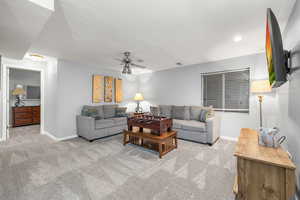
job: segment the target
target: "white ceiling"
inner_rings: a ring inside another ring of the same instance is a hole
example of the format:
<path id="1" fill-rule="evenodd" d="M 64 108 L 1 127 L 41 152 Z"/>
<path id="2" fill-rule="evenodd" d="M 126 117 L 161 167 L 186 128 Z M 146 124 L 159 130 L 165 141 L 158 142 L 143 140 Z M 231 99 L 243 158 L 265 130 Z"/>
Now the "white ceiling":
<path id="1" fill-rule="evenodd" d="M 42 7 L 36 4 L 26 0 L 0 0 L 0 54 L 5 55 L 3 56 L 19 59 L 23 58 L 24 55 L 28 50 L 41 31 L 45 23 L 46 23 L 52 12 L 52 11 Z"/>
<path id="2" fill-rule="evenodd" d="M 207 62 L 250 54 L 264 51 L 265 33 L 266 8 L 271 7 L 276 15 L 283 31 L 295 1 L 295 0 L 213 0 L 207 1 L 195 0 L 88 0 L 55 0 L 55 11 L 51 16 L 36 39 L 31 46 L 30 51 L 69 60 L 96 64 L 100 67 L 120 69 L 119 62 L 114 59 L 120 57 L 124 51 L 131 51 L 135 59 L 143 59 L 144 63 L 139 63 L 147 66 L 152 70 L 159 70 L 176 67 L 176 62 L 181 62 L 185 65 Z M 237 35 L 241 35 L 244 39 L 237 43 L 232 40 Z"/>

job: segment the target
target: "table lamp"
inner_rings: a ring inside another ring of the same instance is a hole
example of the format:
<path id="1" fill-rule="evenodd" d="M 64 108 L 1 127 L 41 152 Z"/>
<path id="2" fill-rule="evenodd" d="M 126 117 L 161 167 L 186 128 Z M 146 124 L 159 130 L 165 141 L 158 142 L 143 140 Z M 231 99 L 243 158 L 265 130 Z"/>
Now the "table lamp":
<path id="1" fill-rule="evenodd" d="M 18 107 L 22 105 L 22 101 L 20 95 L 24 95 L 25 94 L 25 90 L 23 89 L 22 85 L 17 85 L 15 89 L 13 90 L 12 95 L 15 95 L 16 97 L 16 99 L 15 106 Z"/>
<path id="2" fill-rule="evenodd" d="M 262 126 L 262 108 L 263 94 L 271 92 L 271 88 L 270 83 L 268 80 L 254 80 L 256 81 L 252 81 L 251 88 L 251 93 L 253 93 L 257 95 L 259 100 L 260 108 L 260 129 Z"/>
<path id="3" fill-rule="evenodd" d="M 135 101 L 137 101 L 137 106 L 135 111 L 139 113 L 142 112 L 142 108 L 140 106 L 140 101 L 143 101 L 144 99 L 143 95 L 140 93 L 136 93 L 135 97 L 134 98 Z"/>

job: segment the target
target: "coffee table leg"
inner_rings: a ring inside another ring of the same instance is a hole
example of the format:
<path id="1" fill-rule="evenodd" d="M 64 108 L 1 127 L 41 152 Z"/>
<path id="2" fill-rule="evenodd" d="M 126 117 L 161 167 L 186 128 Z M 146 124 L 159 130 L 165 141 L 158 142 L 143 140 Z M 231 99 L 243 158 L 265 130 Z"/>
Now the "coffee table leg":
<path id="1" fill-rule="evenodd" d="M 159 158 L 162 158 L 162 143 L 159 143 Z"/>
<path id="2" fill-rule="evenodd" d="M 177 148 L 177 136 L 176 134 L 174 138 L 175 140 L 175 148 Z"/>
<path id="3" fill-rule="evenodd" d="M 124 132 L 123 137 L 123 144 L 125 147 L 126 143 L 126 134 Z"/>

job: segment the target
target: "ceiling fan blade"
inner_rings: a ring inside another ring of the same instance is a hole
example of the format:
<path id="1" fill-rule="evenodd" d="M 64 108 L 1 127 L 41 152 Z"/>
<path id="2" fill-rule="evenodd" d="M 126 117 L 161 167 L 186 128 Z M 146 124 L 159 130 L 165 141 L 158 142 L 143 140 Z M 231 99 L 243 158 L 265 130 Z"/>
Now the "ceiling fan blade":
<path id="1" fill-rule="evenodd" d="M 148 67 L 140 65 L 134 63 L 130 63 L 132 66 L 143 69 L 144 69 Z"/>
<path id="2" fill-rule="evenodd" d="M 124 62 L 123 59 L 117 58 L 114 59 L 121 62 Z"/>

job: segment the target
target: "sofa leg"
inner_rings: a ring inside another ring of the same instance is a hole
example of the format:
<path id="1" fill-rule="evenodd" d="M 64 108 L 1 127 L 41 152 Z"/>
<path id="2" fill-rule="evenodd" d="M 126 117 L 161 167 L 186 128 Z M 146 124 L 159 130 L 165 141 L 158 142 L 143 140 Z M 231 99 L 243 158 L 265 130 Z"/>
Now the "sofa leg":
<path id="1" fill-rule="evenodd" d="M 219 139 L 221 137 L 219 137 L 212 143 L 208 143 L 209 146 L 213 146 Z"/>
<path id="2" fill-rule="evenodd" d="M 94 141 L 95 140 L 89 140 L 90 143 Z"/>

